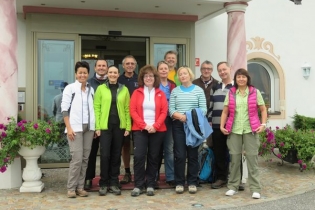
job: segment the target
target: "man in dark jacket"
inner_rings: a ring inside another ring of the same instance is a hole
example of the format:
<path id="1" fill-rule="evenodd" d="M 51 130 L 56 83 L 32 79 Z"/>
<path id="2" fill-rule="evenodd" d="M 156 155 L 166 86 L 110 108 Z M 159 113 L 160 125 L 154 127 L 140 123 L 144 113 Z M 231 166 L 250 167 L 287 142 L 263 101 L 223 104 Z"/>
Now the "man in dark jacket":
<path id="1" fill-rule="evenodd" d="M 97 153 L 99 148 L 99 137 L 96 137 L 93 141 L 91 150 L 89 158 L 88 167 L 86 171 L 85 183 L 84 188 L 86 190 L 90 190 L 92 186 L 92 180 L 95 178 L 96 162 Z M 103 59 L 100 59 L 96 61 L 95 66 L 95 73 L 93 77 L 88 80 L 88 83 L 93 87 L 94 91 L 95 93 L 97 88 L 97 87 L 102 84 L 107 80 L 107 70 L 108 64 L 107 66 L 107 61 Z"/>
<path id="2" fill-rule="evenodd" d="M 136 67 L 137 63 L 135 59 L 132 55 L 128 55 L 123 59 L 122 64 L 124 71 L 124 73 L 118 78 L 118 82 L 125 85 L 128 89 L 129 90 L 130 98 L 134 90 L 138 88 L 138 76 L 135 72 Z M 131 182 L 130 159 L 130 144 L 132 133 L 130 133 L 127 137 L 126 135 L 123 145 L 122 152 L 122 156 L 125 170 L 125 174 L 123 178 L 120 182 L 122 184 L 127 184 Z"/>

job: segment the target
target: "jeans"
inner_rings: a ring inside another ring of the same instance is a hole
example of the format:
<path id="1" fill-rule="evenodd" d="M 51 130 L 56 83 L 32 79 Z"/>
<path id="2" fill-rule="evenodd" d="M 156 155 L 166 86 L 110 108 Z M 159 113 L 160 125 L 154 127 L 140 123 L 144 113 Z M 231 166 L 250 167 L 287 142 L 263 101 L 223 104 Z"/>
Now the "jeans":
<path id="1" fill-rule="evenodd" d="M 101 159 L 100 163 L 101 167 L 101 173 L 100 175 L 101 179 L 99 181 L 99 186 L 119 186 L 119 181 L 118 177 L 120 173 L 121 157 L 121 153 L 124 137 L 125 130 L 119 128 L 119 125 L 115 124 L 108 124 L 108 130 L 102 130 L 100 138 L 100 149 Z"/>
<path id="2" fill-rule="evenodd" d="M 183 123 L 179 120 L 175 120 L 174 122 L 173 120 L 173 127 L 172 127 L 174 143 L 174 152 L 175 162 L 174 166 L 175 178 L 176 185 L 180 185 L 184 186 L 185 184 L 185 176 L 186 156 L 188 159 L 187 180 L 187 184 L 190 185 L 197 185 L 198 175 L 199 170 L 198 155 L 198 147 L 192 148 L 194 147 L 188 146 L 186 144 L 186 135 L 184 129 Z"/>
<path id="3" fill-rule="evenodd" d="M 165 122 L 167 129 L 163 143 L 164 162 L 165 171 L 166 181 L 173 181 L 174 179 L 174 143 L 172 133 L 172 120 L 168 115 L 165 121 Z"/>
<path id="4" fill-rule="evenodd" d="M 135 187 L 142 189 L 146 187 L 155 187 L 155 180 L 158 169 L 160 157 L 160 152 L 165 134 L 165 132 L 148 133 L 145 129 L 141 131 L 133 131 L 134 143 L 134 177 Z M 146 159 L 147 160 L 147 164 L 145 168 Z"/>

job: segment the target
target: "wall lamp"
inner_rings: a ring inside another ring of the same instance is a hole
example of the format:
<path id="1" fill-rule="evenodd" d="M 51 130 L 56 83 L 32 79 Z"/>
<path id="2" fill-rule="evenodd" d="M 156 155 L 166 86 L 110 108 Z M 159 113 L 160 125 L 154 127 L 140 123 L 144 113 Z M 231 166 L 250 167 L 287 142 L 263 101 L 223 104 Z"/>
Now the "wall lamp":
<path id="1" fill-rule="evenodd" d="M 297 5 L 301 5 L 301 1 L 303 0 L 289 0 L 295 3 Z"/>
<path id="2" fill-rule="evenodd" d="M 301 67 L 303 72 L 303 76 L 305 79 L 309 79 L 308 78 L 310 75 L 311 65 L 309 63 L 305 62 L 302 66 L 303 67 Z"/>

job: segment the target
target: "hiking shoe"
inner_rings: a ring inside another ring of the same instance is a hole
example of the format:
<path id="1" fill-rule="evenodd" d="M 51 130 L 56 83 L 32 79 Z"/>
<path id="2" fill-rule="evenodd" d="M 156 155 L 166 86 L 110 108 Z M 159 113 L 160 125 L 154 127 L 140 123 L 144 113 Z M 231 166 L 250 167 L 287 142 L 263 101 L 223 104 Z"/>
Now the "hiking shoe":
<path id="1" fill-rule="evenodd" d="M 76 198 L 76 192 L 72 190 L 69 190 L 67 193 L 67 197 L 70 198 Z"/>
<path id="2" fill-rule="evenodd" d="M 99 193 L 100 196 L 105 196 L 107 193 L 108 188 L 106 186 L 102 186 L 101 188 L 100 186 Z"/>
<path id="3" fill-rule="evenodd" d="M 245 189 L 245 184 L 243 183 L 242 182 L 239 186 L 238 191 L 244 191 Z"/>
<path id="4" fill-rule="evenodd" d="M 255 191 L 252 195 L 252 198 L 256 199 L 260 199 L 261 197 L 260 193 L 256 192 Z"/>
<path id="5" fill-rule="evenodd" d="M 80 196 L 81 197 L 87 197 L 88 195 L 87 191 L 86 191 L 83 189 L 77 189 L 76 191 L 76 195 Z"/>
<path id="6" fill-rule="evenodd" d="M 84 189 L 85 190 L 90 190 L 92 187 L 92 180 L 85 180 Z"/>
<path id="7" fill-rule="evenodd" d="M 166 182 L 171 188 L 175 188 L 176 184 L 174 180 L 170 180 L 172 181 L 166 181 Z"/>
<path id="8" fill-rule="evenodd" d="M 178 194 L 182 194 L 184 191 L 184 187 L 181 185 L 177 185 L 175 189 L 175 192 Z"/>
<path id="9" fill-rule="evenodd" d="M 134 188 L 131 192 L 131 196 L 136 197 L 143 193 L 143 190 L 138 188 Z"/>
<path id="10" fill-rule="evenodd" d="M 212 182 L 211 188 L 214 189 L 219 189 L 226 185 L 226 181 L 220 180 L 216 180 L 213 184 Z"/>
<path id="11" fill-rule="evenodd" d="M 190 194 L 195 194 L 197 191 L 197 187 L 194 185 L 189 185 L 188 190 Z"/>
<path id="12" fill-rule="evenodd" d="M 224 194 L 227 196 L 232 196 L 236 194 L 238 192 L 233 190 L 229 190 Z"/>
<path id="13" fill-rule="evenodd" d="M 147 196 L 154 196 L 154 189 L 152 187 L 148 187 L 146 191 Z"/>
<path id="14" fill-rule="evenodd" d="M 131 177 L 131 173 L 126 173 L 123 178 L 120 182 L 120 184 L 127 184 L 131 182 L 132 181 Z"/>
<path id="15" fill-rule="evenodd" d="M 110 186 L 109 188 L 109 192 L 110 192 L 116 195 L 121 195 L 121 190 L 116 186 Z"/>

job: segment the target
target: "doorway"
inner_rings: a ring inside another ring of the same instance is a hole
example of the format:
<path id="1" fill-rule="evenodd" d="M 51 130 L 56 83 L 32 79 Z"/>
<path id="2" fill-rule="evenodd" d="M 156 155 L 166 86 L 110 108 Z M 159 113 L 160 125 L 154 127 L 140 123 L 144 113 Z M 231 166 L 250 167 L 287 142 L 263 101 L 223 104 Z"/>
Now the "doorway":
<path id="1" fill-rule="evenodd" d="M 149 42 L 149 37 L 138 37 L 116 36 L 92 35 L 81 35 L 81 56 L 83 60 L 88 62 L 90 66 L 90 77 L 94 77 L 93 76 L 95 72 L 94 69 L 95 63 L 97 59 L 104 59 L 108 61 L 108 65 L 114 65 L 119 68 L 121 75 L 124 71 L 122 67 L 122 61 L 125 56 L 130 55 L 134 56 L 137 62 L 136 72 L 137 74 L 140 68 L 148 63 L 148 55 L 147 46 Z"/>

